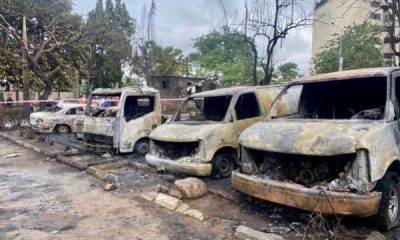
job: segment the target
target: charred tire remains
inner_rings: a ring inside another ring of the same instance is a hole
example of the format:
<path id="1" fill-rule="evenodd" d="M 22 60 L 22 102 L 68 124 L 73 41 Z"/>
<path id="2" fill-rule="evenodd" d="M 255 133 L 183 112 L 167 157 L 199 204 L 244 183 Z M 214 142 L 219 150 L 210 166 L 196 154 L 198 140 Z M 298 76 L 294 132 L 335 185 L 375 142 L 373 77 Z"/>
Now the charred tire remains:
<path id="1" fill-rule="evenodd" d="M 400 193 L 400 178 L 398 174 L 394 172 L 388 171 L 384 177 L 384 178 L 379 181 L 375 189 L 382 192 L 382 198 L 381 202 L 380 207 L 377 214 L 374 219 L 376 224 L 381 230 L 386 231 L 398 226 L 399 226 L 399 209 L 400 201 L 399 203 L 400 197 L 399 199 Z"/>
<path id="2" fill-rule="evenodd" d="M 146 155 L 149 151 L 150 147 L 149 146 L 149 140 L 147 139 L 142 139 L 137 142 L 136 143 L 134 147 L 134 151 L 138 154 L 142 156 Z"/>
<path id="3" fill-rule="evenodd" d="M 56 128 L 56 132 L 60 134 L 66 134 L 70 132 L 70 128 L 66 125 L 58 125 Z"/>
<path id="4" fill-rule="evenodd" d="M 223 152 L 221 153 L 217 153 L 212 160 L 212 177 L 217 179 L 221 178 L 225 178 L 230 176 L 234 168 L 234 158 L 232 153 L 227 152 Z"/>

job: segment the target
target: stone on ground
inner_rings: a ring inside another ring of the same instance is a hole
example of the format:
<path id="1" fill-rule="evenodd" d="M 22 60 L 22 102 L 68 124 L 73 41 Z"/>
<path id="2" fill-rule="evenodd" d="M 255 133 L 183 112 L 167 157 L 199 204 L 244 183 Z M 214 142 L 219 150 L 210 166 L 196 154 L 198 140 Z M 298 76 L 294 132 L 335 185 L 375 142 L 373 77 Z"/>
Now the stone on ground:
<path id="1" fill-rule="evenodd" d="M 206 183 L 203 181 L 197 178 L 192 177 L 188 177 L 188 178 L 177 180 L 174 183 L 178 190 L 182 192 L 183 196 L 190 199 L 200 197 L 208 193 L 208 189 Z"/>
<path id="2" fill-rule="evenodd" d="M 175 197 L 179 199 L 182 199 L 183 197 L 182 193 L 178 190 L 176 189 L 170 189 L 168 193 L 169 195 Z"/>
<path id="3" fill-rule="evenodd" d="M 234 235 L 236 239 L 245 240 L 284 240 L 284 238 L 276 234 L 271 234 L 258 231 L 245 226 L 239 226 L 236 230 L 235 234 Z"/>
<path id="4" fill-rule="evenodd" d="M 182 202 L 181 200 L 163 193 L 159 193 L 156 197 L 154 201 L 157 205 L 164 207 L 172 211 L 174 211 Z"/>
<path id="5" fill-rule="evenodd" d="M 198 221 L 203 221 L 205 218 L 204 214 L 201 212 L 195 209 L 190 209 L 186 211 L 185 210 L 184 214 L 195 219 L 200 220 Z"/>

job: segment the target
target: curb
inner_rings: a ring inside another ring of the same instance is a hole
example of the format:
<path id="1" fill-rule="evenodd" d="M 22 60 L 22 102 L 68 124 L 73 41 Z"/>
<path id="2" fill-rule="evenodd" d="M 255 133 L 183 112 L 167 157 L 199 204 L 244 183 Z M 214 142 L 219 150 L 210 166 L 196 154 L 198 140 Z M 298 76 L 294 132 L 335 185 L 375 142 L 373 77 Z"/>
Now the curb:
<path id="1" fill-rule="evenodd" d="M 36 152 L 40 153 L 49 157 L 54 158 L 59 154 L 55 153 L 51 153 L 29 143 L 23 141 L 14 137 L 4 133 L 0 133 L 0 136 L 4 138 L 5 139 L 22 146 L 26 148 L 30 149 Z"/>

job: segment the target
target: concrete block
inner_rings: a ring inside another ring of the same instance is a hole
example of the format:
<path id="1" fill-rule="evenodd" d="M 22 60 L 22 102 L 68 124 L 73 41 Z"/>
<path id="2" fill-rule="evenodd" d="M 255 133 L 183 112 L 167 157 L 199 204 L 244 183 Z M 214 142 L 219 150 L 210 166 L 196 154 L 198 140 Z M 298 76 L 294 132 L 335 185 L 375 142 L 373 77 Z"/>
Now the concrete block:
<path id="1" fill-rule="evenodd" d="M 236 230 L 235 234 L 234 235 L 236 239 L 245 240 L 284 240 L 284 238 L 276 234 L 271 234 L 258 231 L 245 226 L 239 226 Z"/>
<path id="2" fill-rule="evenodd" d="M 144 192 L 146 193 L 142 193 L 140 196 L 145 199 L 149 201 L 152 201 L 153 202 L 157 196 L 159 194 L 156 192 Z"/>
<path id="3" fill-rule="evenodd" d="M 198 221 L 203 221 L 205 218 L 204 214 L 198 210 L 194 209 L 190 209 L 186 211 L 185 210 L 184 214 L 195 219 L 200 220 Z"/>
<path id="4" fill-rule="evenodd" d="M 163 193 L 159 193 L 155 199 L 154 202 L 158 205 L 166 208 L 172 211 L 174 211 L 182 202 L 181 200 Z"/>

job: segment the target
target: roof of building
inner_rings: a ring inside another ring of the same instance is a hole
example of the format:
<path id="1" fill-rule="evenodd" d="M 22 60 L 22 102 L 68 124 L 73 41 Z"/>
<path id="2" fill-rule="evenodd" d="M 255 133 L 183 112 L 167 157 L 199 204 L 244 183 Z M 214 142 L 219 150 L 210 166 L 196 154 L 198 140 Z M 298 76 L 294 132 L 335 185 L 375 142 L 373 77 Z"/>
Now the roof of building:
<path id="1" fill-rule="evenodd" d="M 304 83 L 311 82 L 316 82 L 329 81 L 342 80 L 360 78 L 382 77 L 386 77 L 390 75 L 393 71 L 400 71 L 400 68 L 396 67 L 387 67 L 385 68 L 371 68 L 351 70 L 316 75 L 306 77 L 295 80 L 291 83 L 294 84 Z"/>

